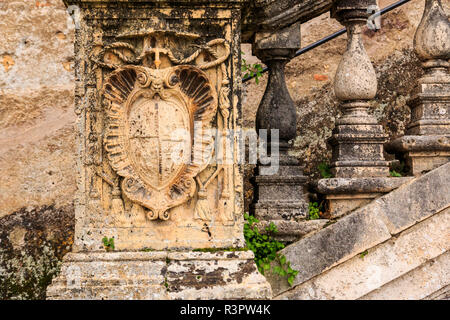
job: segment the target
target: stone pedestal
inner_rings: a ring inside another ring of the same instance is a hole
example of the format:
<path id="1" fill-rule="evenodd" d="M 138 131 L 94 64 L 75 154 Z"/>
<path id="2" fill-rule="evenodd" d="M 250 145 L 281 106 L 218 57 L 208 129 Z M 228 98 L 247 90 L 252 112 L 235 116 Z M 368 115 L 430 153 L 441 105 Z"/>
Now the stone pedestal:
<path id="1" fill-rule="evenodd" d="M 450 161 L 450 135 L 439 135 L 427 136 L 407 135 L 390 142 L 386 146 L 386 150 L 391 153 L 395 153 L 397 157 L 403 160 L 410 173 L 416 176 L 427 172 L 441 166 Z"/>
<path id="2" fill-rule="evenodd" d="M 256 170 L 258 174 L 254 180 L 256 187 L 256 193 L 255 202 L 251 207 L 256 218 L 262 222 L 258 228 L 264 232 L 265 228 L 272 222 L 276 225 L 278 231 L 273 237 L 280 241 L 291 242 L 299 239 L 302 234 L 300 224 L 306 217 L 308 210 L 307 193 L 305 186 L 307 178 L 303 176 L 303 172 L 297 161 L 293 161 L 293 163 L 281 163 L 277 174 L 273 175 L 260 175 L 260 168 Z"/>
<path id="3" fill-rule="evenodd" d="M 436 168 L 450 161 L 450 78 L 449 69 L 450 65 L 448 61 L 450 57 L 450 23 L 442 7 L 441 0 L 427 0 L 422 20 L 416 32 L 414 45 L 416 53 L 422 62 L 425 73 L 419 81 L 413 97 L 409 102 L 411 110 L 411 121 L 407 128 L 406 135 L 387 144 L 386 148 L 388 152 L 397 154 L 398 158 L 403 158 L 410 171 L 414 175 L 418 175 Z"/>
<path id="4" fill-rule="evenodd" d="M 327 207 L 324 217 L 329 218 L 337 218 L 357 208 L 366 204 L 385 193 L 391 191 L 402 184 L 402 179 L 389 178 L 389 163 L 385 160 L 383 146 L 387 136 L 384 132 L 383 127 L 377 123 L 375 117 L 369 114 L 370 100 L 375 98 L 377 90 L 377 80 L 374 68 L 365 50 L 361 35 L 362 29 L 365 25 L 369 14 L 367 8 L 371 5 L 376 5 L 376 0 L 357 1 L 353 0 L 340 0 L 334 2 L 332 13 L 341 23 L 347 27 L 348 41 L 347 51 L 345 52 L 336 72 L 334 87 L 336 96 L 341 102 L 343 114 L 336 122 L 336 126 L 329 141 L 333 150 L 331 166 L 331 172 L 335 178 L 319 180 L 316 187 L 318 192 L 325 195 Z"/>
<path id="5" fill-rule="evenodd" d="M 348 213 L 369 203 L 373 200 L 396 189 L 402 185 L 412 180 L 414 177 L 393 178 L 380 177 L 376 178 L 336 178 L 319 180 L 315 187 L 318 192 L 325 195 L 327 206 L 323 218 L 333 219 L 338 218 Z"/>
<path id="6" fill-rule="evenodd" d="M 289 151 L 292 142 L 296 136 L 296 107 L 288 91 L 285 80 L 284 68 L 300 46 L 300 25 L 298 23 L 275 32 L 261 32 L 256 34 L 253 48 L 254 54 L 260 58 L 269 68 L 269 78 L 267 86 L 256 116 L 256 127 L 260 141 L 267 146 L 267 152 L 272 163 L 268 165 L 264 164 L 261 158 L 257 168 L 254 182 L 256 187 L 255 200 L 251 207 L 255 216 L 262 222 L 272 222 L 279 227 L 279 231 L 275 236 L 278 240 L 289 241 L 296 241 L 300 221 L 305 219 L 308 206 L 307 193 L 305 187 L 306 179 L 297 159 L 290 156 Z"/>
<path id="7" fill-rule="evenodd" d="M 240 16 L 245 0 L 201 1 L 141 1 L 67 0 L 65 5 L 77 7 L 75 54 L 75 101 L 78 129 L 78 184 L 74 252 L 64 260 L 61 274 L 47 290 L 51 299 L 81 298 L 90 299 L 112 298 L 117 299 L 217 299 L 270 298 L 270 286 L 258 272 L 251 252 L 240 252 L 245 246 L 243 234 L 243 189 L 242 166 L 239 161 L 237 139 L 223 139 L 228 133 L 235 134 L 240 128 Z M 79 288 L 71 288 L 70 272 L 77 272 Z M 218 251 L 210 254 L 192 251 L 196 249 Z M 104 240 L 114 239 L 114 245 L 105 246 Z"/>

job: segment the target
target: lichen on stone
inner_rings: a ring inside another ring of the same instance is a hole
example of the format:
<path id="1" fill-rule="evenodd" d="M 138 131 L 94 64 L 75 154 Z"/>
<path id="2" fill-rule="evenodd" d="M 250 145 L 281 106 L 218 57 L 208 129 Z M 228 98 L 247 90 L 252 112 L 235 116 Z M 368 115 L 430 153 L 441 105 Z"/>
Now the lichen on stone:
<path id="1" fill-rule="evenodd" d="M 23 208 L 5 217 L 0 220 L 0 300 L 38 300 L 46 298 L 46 289 L 53 279 L 59 272 L 62 257 L 72 249 L 74 226 L 74 214 L 73 205 L 60 208 L 52 206 L 45 206 L 37 208 Z"/>

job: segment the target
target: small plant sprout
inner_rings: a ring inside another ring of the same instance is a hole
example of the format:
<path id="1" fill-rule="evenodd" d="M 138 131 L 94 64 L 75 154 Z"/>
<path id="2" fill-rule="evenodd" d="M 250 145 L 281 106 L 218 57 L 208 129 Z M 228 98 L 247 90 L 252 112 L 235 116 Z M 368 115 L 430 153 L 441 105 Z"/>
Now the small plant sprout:
<path id="1" fill-rule="evenodd" d="M 102 242 L 106 251 L 108 252 L 113 251 L 115 250 L 114 239 L 114 237 L 110 238 L 109 238 L 105 236 L 102 240 Z"/>
<path id="2" fill-rule="evenodd" d="M 334 176 L 331 174 L 331 170 L 330 167 L 327 163 L 323 162 L 318 165 L 318 169 L 320 173 L 321 177 L 325 179 L 331 178 Z"/>
<path id="3" fill-rule="evenodd" d="M 308 220 L 313 220 L 320 219 L 320 208 L 317 202 L 313 202 L 315 203 L 310 202 L 309 204 L 308 211 Z"/>
<path id="4" fill-rule="evenodd" d="M 259 84 L 259 79 L 262 75 L 263 69 L 262 65 L 258 63 L 252 64 L 248 64 L 246 60 L 247 59 L 242 58 L 242 64 L 241 71 L 244 73 L 243 78 L 247 78 L 254 77 L 255 79 L 256 84 Z M 241 52 L 242 56 L 243 55 L 245 53 Z"/>
<path id="5" fill-rule="evenodd" d="M 360 258 L 364 258 L 368 253 L 368 250 L 365 251 L 360 254 Z"/>

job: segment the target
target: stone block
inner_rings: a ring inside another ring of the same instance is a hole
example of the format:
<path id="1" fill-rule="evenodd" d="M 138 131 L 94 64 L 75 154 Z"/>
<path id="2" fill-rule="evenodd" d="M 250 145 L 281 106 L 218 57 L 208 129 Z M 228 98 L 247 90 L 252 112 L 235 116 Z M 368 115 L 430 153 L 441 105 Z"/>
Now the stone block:
<path id="1" fill-rule="evenodd" d="M 197 299 L 265 299 L 271 298 L 271 288 L 265 279 L 257 270 L 253 260 L 254 256 L 252 251 L 218 252 L 179 252 L 153 251 L 151 252 L 110 252 L 70 253 L 65 257 L 61 273 L 48 288 L 47 297 L 51 299 L 73 299 L 94 300 L 103 299 L 122 300 L 127 299 L 131 300 L 142 299 L 148 300 Z"/>
<path id="2" fill-rule="evenodd" d="M 311 234 L 323 228 L 327 224 L 329 220 L 325 219 L 316 219 L 318 220 L 298 221 L 277 220 L 263 221 L 256 224 L 256 226 L 260 232 L 260 233 L 264 234 L 268 233 L 264 230 L 272 223 L 277 227 L 278 232 L 275 234 L 270 234 L 273 238 L 279 241 L 291 243 Z"/>
<path id="3" fill-rule="evenodd" d="M 437 168 L 445 164 L 450 161 L 450 135 L 407 135 L 390 142 L 386 144 L 386 150 L 391 153 L 395 153 L 404 159 L 407 166 L 411 174 L 417 176 Z"/>
<path id="4" fill-rule="evenodd" d="M 338 218 L 356 209 L 368 204 L 373 200 L 397 188 L 413 179 L 412 177 L 390 178 L 378 177 L 380 178 L 337 178 L 323 179 L 319 180 L 315 186 L 318 192 L 325 195 L 327 206 L 325 211 L 322 217 L 329 218 Z"/>

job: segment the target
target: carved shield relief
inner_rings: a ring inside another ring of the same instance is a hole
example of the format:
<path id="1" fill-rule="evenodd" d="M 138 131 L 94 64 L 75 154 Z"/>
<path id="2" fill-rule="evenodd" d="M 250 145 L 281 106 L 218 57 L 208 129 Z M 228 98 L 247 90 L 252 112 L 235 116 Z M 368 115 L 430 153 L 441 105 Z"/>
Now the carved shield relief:
<path id="1" fill-rule="evenodd" d="M 217 108 L 217 99 L 215 90 L 205 73 L 197 67 L 185 65 L 160 70 L 139 66 L 124 66 L 112 72 L 107 79 L 102 92 L 106 104 L 107 124 L 104 142 L 110 164 L 114 171 L 122 177 L 121 190 L 127 198 L 149 210 L 148 217 L 153 220 L 158 219 L 166 220 L 170 218 L 169 209 L 184 203 L 193 196 L 196 190 L 195 176 L 205 169 L 212 155 L 212 139 L 208 139 L 208 132 Z"/>

